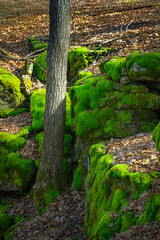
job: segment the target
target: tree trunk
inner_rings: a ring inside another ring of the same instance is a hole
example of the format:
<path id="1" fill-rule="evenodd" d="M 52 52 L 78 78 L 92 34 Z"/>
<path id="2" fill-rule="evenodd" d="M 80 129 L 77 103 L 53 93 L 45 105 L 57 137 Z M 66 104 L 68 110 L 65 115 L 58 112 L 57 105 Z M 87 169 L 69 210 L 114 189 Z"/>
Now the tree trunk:
<path id="1" fill-rule="evenodd" d="M 50 24 L 49 41 L 47 55 L 47 71 L 46 94 L 46 100 L 44 120 L 44 133 L 43 146 L 42 150 L 40 163 L 37 175 L 36 182 L 33 188 L 34 199 L 37 209 L 43 208 L 46 204 L 52 202 L 56 196 L 60 193 L 61 189 L 62 163 L 63 158 L 64 142 L 65 123 L 66 109 L 66 94 L 67 72 L 67 61 L 69 44 L 70 22 L 69 12 L 70 10 L 70 0 L 50 0 Z"/>

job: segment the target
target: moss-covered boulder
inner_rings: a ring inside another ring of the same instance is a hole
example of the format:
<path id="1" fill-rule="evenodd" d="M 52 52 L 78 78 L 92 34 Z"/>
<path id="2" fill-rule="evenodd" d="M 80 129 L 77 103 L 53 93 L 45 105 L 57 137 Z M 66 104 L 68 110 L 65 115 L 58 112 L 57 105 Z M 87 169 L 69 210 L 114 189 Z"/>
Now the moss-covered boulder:
<path id="1" fill-rule="evenodd" d="M 131 135 L 135 134 L 142 131 L 149 131 L 153 130 L 155 126 L 158 121 L 158 117 L 156 111 L 160 110 L 160 96 L 155 93 L 149 93 L 147 87 L 137 84 L 129 84 L 125 86 L 116 83 L 111 80 L 106 76 L 90 77 L 83 81 L 79 80 L 77 84 L 70 89 L 70 96 L 72 103 L 71 109 L 72 123 L 72 127 L 75 131 L 77 137 L 91 139 L 108 139 L 112 137 L 117 138 L 115 137 L 122 138 Z"/>
<path id="2" fill-rule="evenodd" d="M 159 78 L 160 72 L 160 53 L 156 52 L 144 53 L 137 52 L 133 52 L 129 57 L 113 57 L 104 62 L 100 64 L 99 68 L 102 73 L 106 72 L 108 76 L 109 77 L 114 81 L 118 82 L 119 81 L 123 84 L 127 84 L 131 82 L 142 82 L 146 84 L 149 88 L 154 89 L 160 90 L 160 76 Z"/>
<path id="3" fill-rule="evenodd" d="M 13 112 L 13 116 L 17 111 L 18 114 L 18 109 L 23 106 L 24 101 L 25 99 L 20 90 L 20 81 L 15 75 L 8 71 L 6 71 L 2 68 L 0 68 L 0 117 L 5 117 L 8 115 L 12 115 L 12 111 Z"/>
<path id="4" fill-rule="evenodd" d="M 0 173 L 1 171 L 0 178 L 0 191 L 7 191 L 5 192 L 14 191 L 22 191 L 27 188 L 31 186 L 35 177 L 35 173 L 33 161 L 24 157 L 24 156 L 14 152 L 9 153 L 9 151 L 5 148 L 1 146 L 0 149 L 0 156 L 1 154 L 0 163 Z"/>
<path id="5" fill-rule="evenodd" d="M 105 154 L 106 150 L 106 143 L 101 143 L 92 146 L 90 149 L 90 163 L 89 174 L 86 180 L 86 192 L 88 188 L 90 190 L 87 193 L 87 205 L 86 212 L 85 231 L 88 239 L 99 240 L 104 240 L 109 239 L 116 234 L 114 233 L 126 231 L 131 226 L 136 225 L 140 225 L 147 222 L 159 221 L 160 206 L 159 202 L 160 198 L 160 194 L 153 191 L 145 192 L 151 187 L 151 183 L 156 179 L 160 177 L 160 172 L 152 172 L 145 174 L 137 172 L 130 172 L 128 166 L 124 164 L 120 164 L 113 159 L 113 155 Z M 146 195 L 144 209 L 142 208 L 142 204 L 140 198 L 144 191 Z M 134 204 L 136 207 L 132 208 Z"/>
<path id="6" fill-rule="evenodd" d="M 160 53 L 156 52 L 151 52 L 147 53 L 135 53 L 137 54 L 132 53 L 127 60 L 126 65 L 126 67 L 129 77 L 130 78 L 134 80 L 143 81 L 160 81 Z"/>
<path id="7" fill-rule="evenodd" d="M 32 182 L 35 176 L 34 164 L 33 161 L 17 153 L 18 149 L 24 146 L 25 142 L 32 130 L 30 126 L 26 126 L 18 133 L 20 134 L 11 134 L 4 132 L 0 132 L 0 186 L 0 191 L 21 191 L 31 186 L 30 185 L 34 183 Z"/>

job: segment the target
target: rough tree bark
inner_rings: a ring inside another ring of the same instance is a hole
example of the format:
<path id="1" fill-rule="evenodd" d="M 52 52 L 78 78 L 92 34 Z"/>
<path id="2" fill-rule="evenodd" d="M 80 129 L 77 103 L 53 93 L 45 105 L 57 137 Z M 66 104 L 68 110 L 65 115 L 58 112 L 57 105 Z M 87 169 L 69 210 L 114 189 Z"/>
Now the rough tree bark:
<path id="1" fill-rule="evenodd" d="M 66 109 L 66 94 L 67 72 L 67 60 L 69 43 L 70 23 L 70 18 L 69 14 L 70 8 L 70 0 L 50 0 L 50 22 L 49 41 L 47 55 L 47 72 L 46 95 L 46 100 L 44 122 L 44 135 L 43 146 L 40 163 L 37 175 L 36 182 L 33 188 L 33 192 L 35 203 L 37 209 L 43 208 L 46 204 L 50 202 L 61 192 L 61 188 L 62 165 L 64 142 L 65 121 Z"/>

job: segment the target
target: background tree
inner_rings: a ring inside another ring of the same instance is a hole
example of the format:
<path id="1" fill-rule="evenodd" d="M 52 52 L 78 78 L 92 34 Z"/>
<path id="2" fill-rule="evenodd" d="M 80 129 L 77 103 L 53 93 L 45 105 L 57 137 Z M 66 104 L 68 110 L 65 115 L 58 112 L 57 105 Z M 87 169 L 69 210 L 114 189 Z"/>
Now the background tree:
<path id="1" fill-rule="evenodd" d="M 34 197 L 35 203 L 37 208 L 43 207 L 50 202 L 58 195 L 61 190 L 62 162 L 63 157 L 64 141 L 65 124 L 66 108 L 66 94 L 67 72 L 67 62 L 69 42 L 70 28 L 70 0 L 50 0 L 50 20 L 49 41 L 47 55 L 47 72 L 46 95 L 46 100 L 44 122 L 44 135 L 43 146 L 40 163 L 37 175 L 36 182 L 33 188 Z"/>

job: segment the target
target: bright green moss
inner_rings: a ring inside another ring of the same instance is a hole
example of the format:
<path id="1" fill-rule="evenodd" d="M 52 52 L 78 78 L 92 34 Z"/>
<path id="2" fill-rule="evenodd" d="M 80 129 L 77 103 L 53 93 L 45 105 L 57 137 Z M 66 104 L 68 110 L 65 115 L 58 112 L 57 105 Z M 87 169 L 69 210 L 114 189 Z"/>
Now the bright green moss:
<path id="1" fill-rule="evenodd" d="M 94 59 L 98 60 L 99 59 L 107 56 L 112 52 L 115 50 L 112 48 L 107 48 L 101 47 L 103 48 L 97 48 L 92 54 L 94 58 Z"/>
<path id="2" fill-rule="evenodd" d="M 119 188 L 114 192 L 114 194 L 112 202 L 112 210 L 114 211 L 119 210 L 120 206 L 122 206 L 122 202 L 124 205 L 124 201 L 126 197 L 126 192 L 123 192 L 125 191 Z"/>
<path id="3" fill-rule="evenodd" d="M 68 52 L 69 69 L 69 81 L 73 79 L 73 77 L 75 77 L 78 71 L 83 69 L 91 63 L 93 62 L 93 60 L 92 55 L 90 50 L 85 47 L 78 47 Z"/>
<path id="4" fill-rule="evenodd" d="M 31 101 L 30 110 L 33 118 L 32 127 L 34 131 L 39 131 L 43 130 L 44 124 L 44 116 L 45 104 L 46 90 L 44 89 L 40 90 L 38 90 L 33 92 L 31 96 Z"/>
<path id="5" fill-rule="evenodd" d="M 71 126 L 71 102 L 68 92 L 66 94 L 66 121 L 65 126 L 66 130 L 69 130 Z"/>
<path id="6" fill-rule="evenodd" d="M 110 214 L 110 212 L 108 212 L 103 215 L 95 228 L 95 229 L 92 235 L 93 236 L 93 240 L 97 240 L 97 239 L 101 240 L 105 240 L 110 238 L 113 237 L 113 233 L 111 227 L 110 229 L 109 225 L 113 220 L 114 219 L 109 216 Z"/>
<path id="7" fill-rule="evenodd" d="M 40 160 L 41 159 L 36 159 L 35 162 L 35 167 L 38 171 Z"/>
<path id="8" fill-rule="evenodd" d="M 77 168 L 76 169 L 74 173 L 73 180 L 73 189 L 84 189 L 83 183 L 84 185 L 84 179 L 86 175 L 86 170 L 83 168 L 81 163 L 79 163 Z"/>
<path id="9" fill-rule="evenodd" d="M 34 131 L 42 131 L 44 127 L 44 119 L 45 103 L 46 93 L 46 89 L 42 89 L 40 90 L 34 91 L 31 96 L 31 101 L 30 110 L 33 118 L 32 127 Z M 66 93 L 66 130 L 69 130 L 71 122 L 71 112 L 70 108 L 71 102 L 68 93 Z"/>
<path id="10" fill-rule="evenodd" d="M 93 73 L 91 72 L 87 72 L 79 71 L 78 75 L 78 79 L 81 79 L 85 77 L 89 77 L 93 76 Z"/>
<path id="11" fill-rule="evenodd" d="M 20 81 L 15 75 L 8 71 L 6 71 L 2 68 L 0 68 L 0 96 L 1 94 L 0 101 L 0 117 L 5 117 L 10 115 L 14 115 L 18 114 L 20 110 L 17 109 L 23 106 L 21 105 L 24 105 L 24 100 L 25 100 L 24 96 L 20 93 Z"/>
<path id="12" fill-rule="evenodd" d="M 160 121 L 159 123 L 155 129 L 154 130 L 152 136 L 153 141 L 156 143 L 156 147 L 159 152 L 160 150 Z"/>
<path id="13" fill-rule="evenodd" d="M 140 128 L 144 131 L 149 132 L 153 131 L 156 125 L 156 124 L 152 122 L 150 123 L 149 123 L 145 125 L 144 125 Z"/>
<path id="14" fill-rule="evenodd" d="M 121 80 L 120 79 L 122 76 L 122 72 L 121 74 L 122 68 L 124 68 L 125 67 L 126 59 L 125 57 L 113 57 L 109 59 L 106 63 L 104 67 L 104 69 L 108 76 L 112 78 L 115 81 Z"/>
<path id="15" fill-rule="evenodd" d="M 34 60 L 41 65 L 45 70 L 47 70 L 46 55 L 47 51 L 45 51 Z M 34 65 L 34 71 L 36 72 L 37 76 L 37 78 L 43 82 L 46 81 L 46 73 L 41 70 L 35 63 Z"/>
<path id="16" fill-rule="evenodd" d="M 5 147 L 6 148 L 11 152 L 15 152 L 19 149 L 17 148 L 23 147 L 25 143 L 25 139 L 19 135 L 12 135 L 8 133 L 2 132 L 0 132 L 0 144 L 3 144 Z"/>
<path id="17" fill-rule="evenodd" d="M 87 79 L 92 76 L 93 76 L 93 73 L 91 72 L 86 72 L 80 71 L 77 78 L 80 80 L 77 80 L 75 84 L 73 85 L 75 86 L 79 86 L 83 84 L 86 80 Z"/>
<path id="18" fill-rule="evenodd" d="M 126 64 L 126 68 L 130 78 L 134 78 L 133 79 L 145 76 L 149 77 L 156 80 L 157 79 L 159 78 L 160 72 L 160 53 L 156 52 L 150 52 L 148 53 L 135 53 L 137 54 L 132 53 L 128 59 L 127 63 Z"/>
<path id="19" fill-rule="evenodd" d="M 35 51 L 38 50 L 48 47 L 48 44 L 36 44 L 34 48 Z"/>
<path id="20" fill-rule="evenodd" d="M 6 181 L 11 182 L 12 182 L 12 186 L 13 185 L 20 190 L 20 191 L 25 189 L 31 182 L 33 177 L 34 171 L 33 164 L 32 160 L 28 160 L 24 158 L 24 157 L 17 153 L 8 153 L 5 148 L 1 148 L 0 151 L 2 158 L 1 156 L 0 163 L 0 173 L 1 171 L 0 180 L 0 184 L 2 184 L 2 186 L 4 181 L 4 186 Z"/>
<path id="21" fill-rule="evenodd" d="M 160 194 L 150 194 L 150 195 L 147 200 L 145 211 L 145 212 L 141 214 L 140 218 L 138 219 L 136 223 L 137 225 L 141 225 L 141 224 L 157 220 L 159 220 L 160 208 Z"/>
<path id="22" fill-rule="evenodd" d="M 10 109 L 0 110 L 0 117 L 4 118 L 10 116 L 15 116 L 23 112 L 27 112 L 29 110 L 26 108 L 22 108 L 18 109 L 17 110 L 15 109 Z"/>
<path id="23" fill-rule="evenodd" d="M 46 203 L 47 205 L 51 203 L 59 196 L 59 192 L 56 190 L 51 189 L 49 192 L 49 194 L 48 192 L 45 196 Z"/>
<path id="24" fill-rule="evenodd" d="M 121 122 L 121 119 L 124 123 L 128 123 L 131 122 L 132 118 L 132 116 L 130 112 L 126 111 L 122 111 L 120 115 L 118 117 Z"/>
<path id="25" fill-rule="evenodd" d="M 77 132 L 76 130 L 77 135 L 81 137 L 85 134 L 87 134 L 94 130 L 98 130 L 100 127 L 100 123 L 98 118 L 96 118 L 97 111 L 96 110 L 92 112 L 91 113 L 87 111 L 84 111 L 79 114 L 77 122 Z"/>
<path id="26" fill-rule="evenodd" d="M 32 131 L 32 127 L 30 126 L 25 126 L 19 133 L 20 138 L 21 137 L 23 137 L 27 138 L 28 136 L 29 135 L 30 135 Z"/>
<path id="27" fill-rule="evenodd" d="M 0 82 L 4 87 L 6 90 L 10 90 L 11 92 L 20 93 L 20 81 L 15 75 L 8 71 L 6 71 L 2 68 L 0 68 Z"/>

